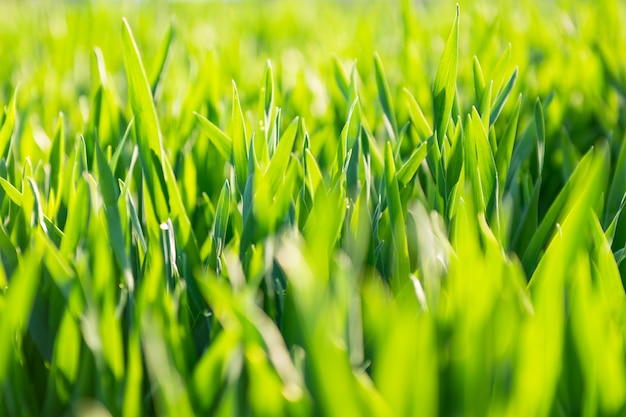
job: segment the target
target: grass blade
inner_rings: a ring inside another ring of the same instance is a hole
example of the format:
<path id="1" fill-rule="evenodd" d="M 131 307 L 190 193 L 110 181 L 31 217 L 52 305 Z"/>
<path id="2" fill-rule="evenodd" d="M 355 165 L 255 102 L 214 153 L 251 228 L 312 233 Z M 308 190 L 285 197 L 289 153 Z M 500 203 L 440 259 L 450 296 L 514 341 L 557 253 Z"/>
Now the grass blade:
<path id="1" fill-rule="evenodd" d="M 248 175 L 248 148 L 245 124 L 244 118 L 240 103 L 239 96 L 235 82 L 233 80 L 232 87 L 232 110 L 231 114 L 232 132 L 231 136 L 232 140 L 232 149 L 238 190 L 241 195 L 243 194 Z"/>
<path id="2" fill-rule="evenodd" d="M 231 161 L 232 139 L 219 128 L 206 118 L 198 113 L 194 113 L 199 121 L 202 128 L 221 156 L 227 161 Z"/>
<path id="3" fill-rule="evenodd" d="M 421 140 L 425 141 L 432 136 L 433 133 L 432 130 L 423 114 L 422 110 L 413 96 L 407 89 L 403 89 L 405 94 L 409 110 L 410 118 L 412 124 L 416 129 Z"/>
<path id="4" fill-rule="evenodd" d="M 446 133 L 455 97 L 456 89 L 456 81 L 458 54 L 460 8 L 457 4 L 456 13 L 456 17 L 444 49 L 442 57 L 437 71 L 433 87 L 433 100 L 434 124 L 440 143 L 443 143 L 444 136 Z"/>
<path id="5" fill-rule="evenodd" d="M 374 65 L 377 89 L 378 89 L 378 97 L 383 110 L 385 125 L 387 128 L 387 132 L 394 143 L 398 138 L 399 131 L 394 109 L 393 102 L 387 80 L 385 74 L 383 65 L 379 55 L 375 52 L 374 57 Z"/>
<path id="6" fill-rule="evenodd" d="M 507 83 L 502 90 L 498 92 L 497 96 L 491 110 L 489 122 L 490 126 L 494 125 L 502 110 L 514 86 L 517 79 L 518 73 L 518 69 L 516 66 L 513 73 Z"/>
<path id="7" fill-rule="evenodd" d="M 521 94 L 517 103 L 515 112 L 511 117 L 502 137 L 502 138 L 498 144 L 498 148 L 496 152 L 496 164 L 498 175 L 498 186 L 500 193 L 499 199 L 501 198 L 507 181 L 512 154 L 516 136 L 521 106 Z"/>
<path id="8" fill-rule="evenodd" d="M 227 180 L 223 186 L 220 193 L 216 209 L 216 213 L 215 222 L 213 230 L 213 236 L 217 259 L 221 256 L 225 244 L 226 234 L 228 224 L 230 208 L 230 188 L 229 183 Z"/>
<path id="9" fill-rule="evenodd" d="M 411 180 L 417 172 L 419 167 L 426 157 L 428 148 L 426 143 L 422 142 L 413 152 L 407 161 L 403 165 L 397 173 L 397 178 L 399 183 L 403 185 L 407 185 Z"/>
<path id="10" fill-rule="evenodd" d="M 118 203 L 119 193 L 118 186 L 100 148 L 99 144 L 96 144 L 95 149 L 98 176 L 100 189 L 104 202 L 106 219 L 109 237 L 115 258 L 122 273 L 128 290 L 132 295 L 135 285 L 127 254 L 125 249 L 126 245 L 118 208 Z"/>
<path id="11" fill-rule="evenodd" d="M 171 22 L 167 31 L 160 45 L 151 71 L 149 77 L 150 86 L 152 95 L 156 95 L 157 89 L 162 78 L 163 72 L 170 54 L 173 39 L 175 35 L 174 25 Z"/>
<path id="12" fill-rule="evenodd" d="M 124 63 L 126 70 L 131 106 L 134 114 L 136 135 L 140 153 L 140 159 L 150 196 L 154 201 L 154 206 L 158 219 L 162 222 L 167 219 L 169 210 L 168 197 L 161 181 L 163 166 L 154 165 L 154 161 L 162 161 L 163 155 L 163 141 L 153 100 L 151 89 L 138 49 L 127 21 L 123 18 L 123 29 L 122 34 Z"/>
<path id="13" fill-rule="evenodd" d="M 385 160 L 384 183 L 386 188 L 387 202 L 388 207 L 394 247 L 394 267 L 393 282 L 397 289 L 400 289 L 404 282 L 409 282 L 408 279 L 410 266 L 409 265 L 408 246 L 406 236 L 404 216 L 398 185 L 392 147 L 391 143 L 387 142 L 385 148 Z"/>
<path id="14" fill-rule="evenodd" d="M 8 159 L 8 154 L 10 147 L 11 143 L 11 139 L 13 135 L 15 129 L 16 123 L 16 103 L 18 91 L 18 88 L 16 87 L 12 98 L 9 104 L 6 112 L 6 116 L 2 125 L 0 129 L 0 157 L 5 157 L 3 158 Z"/>

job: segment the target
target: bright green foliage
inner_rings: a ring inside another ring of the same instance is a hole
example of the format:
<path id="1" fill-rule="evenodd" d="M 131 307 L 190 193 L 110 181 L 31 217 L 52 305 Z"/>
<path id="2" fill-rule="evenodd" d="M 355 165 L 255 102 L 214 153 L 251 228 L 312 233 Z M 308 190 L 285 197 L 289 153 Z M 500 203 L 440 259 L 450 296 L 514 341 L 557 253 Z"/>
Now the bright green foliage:
<path id="1" fill-rule="evenodd" d="M 497 416 L 626 415 L 626 219 L 626 64 L 620 51 L 626 50 L 626 6 L 617 0 L 566 2 L 428 2 L 371 2 L 214 2 L 181 4 L 177 2 L 57 2 L 35 10 L 8 0 L 0 14 L 0 102 L 4 104 L 0 124 L 0 416 L 112 415 L 322 416 Z"/>

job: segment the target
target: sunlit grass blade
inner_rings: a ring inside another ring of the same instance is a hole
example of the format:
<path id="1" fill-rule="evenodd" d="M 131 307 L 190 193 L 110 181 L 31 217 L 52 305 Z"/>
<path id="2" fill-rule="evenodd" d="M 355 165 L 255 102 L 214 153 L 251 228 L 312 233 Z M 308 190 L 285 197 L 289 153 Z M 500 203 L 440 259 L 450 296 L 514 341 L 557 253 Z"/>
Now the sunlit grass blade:
<path id="1" fill-rule="evenodd" d="M 544 163 L 545 147 L 546 136 L 545 131 L 545 124 L 543 107 L 538 97 L 535 103 L 534 113 L 535 123 L 535 133 L 537 138 L 536 153 L 536 177 L 540 177 L 542 175 Z M 535 162 L 535 159 L 530 160 Z"/>
<path id="2" fill-rule="evenodd" d="M 516 67 L 507 83 L 503 88 L 497 95 L 494 102 L 490 113 L 489 124 L 490 126 L 494 124 L 498 118 L 501 113 L 504 106 L 514 86 L 517 79 L 518 73 L 518 68 Z"/>
<path id="3" fill-rule="evenodd" d="M 498 148 L 495 156 L 498 175 L 498 188 L 500 193 L 499 198 L 501 198 L 507 181 L 512 154 L 517 133 L 517 129 L 521 106 L 521 95 L 518 100 L 515 113 L 511 117 L 503 134 L 503 135 L 498 144 Z"/>
<path id="4" fill-rule="evenodd" d="M 172 42 L 175 36 L 175 31 L 173 23 L 170 24 L 161 42 L 149 75 L 149 83 L 153 97 L 156 94 L 159 83 L 162 78 L 167 61 L 171 53 Z"/>
<path id="5" fill-rule="evenodd" d="M 456 81 L 458 52 L 460 9 L 457 4 L 455 20 L 444 49 L 442 57 L 438 68 L 433 87 L 433 100 L 434 124 L 440 143 L 443 143 L 443 139 L 446 132 L 452 109 L 456 90 Z"/>
<path id="6" fill-rule="evenodd" d="M 150 198 L 154 200 L 154 207 L 161 222 L 167 219 L 169 210 L 168 197 L 158 176 L 162 176 L 162 167 L 157 163 L 163 159 L 163 141 L 148 79 L 140 57 L 139 51 L 134 39 L 128 22 L 124 19 L 122 32 L 123 54 L 129 89 L 130 102 L 134 113 L 136 134 L 140 152 L 140 159 L 144 173 L 144 178 L 147 184 Z"/>
<path id="7" fill-rule="evenodd" d="M 314 195 L 318 186 L 319 185 L 324 183 L 323 176 L 317 162 L 315 158 L 312 154 L 308 148 L 305 151 L 306 170 L 305 174 L 306 176 L 305 180 L 308 187 L 312 195 Z"/>
<path id="8" fill-rule="evenodd" d="M 8 181 L 4 178 L 0 177 L 0 185 L 4 190 L 6 194 L 16 205 L 21 206 L 22 204 L 22 193 Z"/>
<path id="9" fill-rule="evenodd" d="M 239 193 L 243 194 L 245 188 L 245 184 L 248 176 L 248 142 L 246 134 L 245 120 L 243 114 L 236 85 L 233 80 L 232 87 L 232 109 L 231 113 L 232 135 L 231 133 L 233 159 Z"/>
<path id="10" fill-rule="evenodd" d="M 425 143 L 421 143 L 413 152 L 409 158 L 402 166 L 397 173 L 397 179 L 400 184 L 405 185 L 409 183 L 416 173 L 419 167 L 426 157 L 427 153 L 427 146 Z"/>
<path id="11" fill-rule="evenodd" d="M 187 415 L 192 415 L 193 411 L 187 390 L 181 376 L 177 371 L 162 335 L 157 318 L 150 316 L 144 316 L 144 324 L 142 333 L 143 347 L 145 354 L 146 363 L 151 379 L 152 384 L 154 384 L 156 390 L 157 408 L 160 413 L 170 415 L 181 413 Z"/>
<path id="12" fill-rule="evenodd" d="M 474 55 L 473 62 L 473 71 L 474 83 L 475 99 L 478 104 L 480 102 L 486 85 L 482 69 L 478 58 Z"/>
<path id="13" fill-rule="evenodd" d="M 403 89 L 406 97 L 409 110 L 410 117 L 412 125 L 416 129 L 421 140 L 424 141 L 431 137 L 433 132 L 420 107 L 415 99 L 411 93 L 407 89 Z"/>
<path id="14" fill-rule="evenodd" d="M 498 91 L 502 90 L 507 72 L 509 67 L 509 63 L 511 58 L 512 52 L 512 45 L 510 42 L 500 56 L 493 69 L 492 70 L 490 78 L 494 81 L 494 85 Z"/>
<path id="15" fill-rule="evenodd" d="M 282 182 L 290 160 L 290 157 L 299 128 L 299 121 L 296 117 L 289 125 L 281 137 L 274 155 L 263 177 L 264 183 L 268 184 L 272 195 L 276 193 Z"/>
<path id="16" fill-rule="evenodd" d="M 126 245 L 122 228 L 118 206 L 119 191 L 118 186 L 100 148 L 99 144 L 96 144 L 95 150 L 97 165 L 97 170 L 100 183 L 100 188 L 105 206 L 105 213 L 107 221 L 108 231 L 109 237 L 117 263 L 124 277 L 125 283 L 129 291 L 133 293 L 135 285 L 126 251 Z"/>
<path id="17" fill-rule="evenodd" d="M 478 210 L 484 212 L 488 209 L 494 200 L 497 188 L 497 175 L 494 158 L 480 116 L 475 108 L 473 107 L 472 116 L 467 118 L 467 127 L 465 156 L 466 170 L 466 177 L 471 179 L 475 198 L 475 203 Z"/>
<path id="18" fill-rule="evenodd" d="M 387 132 L 394 143 L 398 138 L 399 131 L 394 108 L 393 101 L 380 57 L 376 52 L 374 55 L 374 66 L 379 100 L 383 110 L 384 115 L 385 125 L 387 128 Z"/>
<path id="19" fill-rule="evenodd" d="M 345 74 L 341 64 L 337 56 L 333 55 L 332 61 L 334 80 L 343 96 L 346 102 L 350 99 L 350 81 Z"/>
<path id="20" fill-rule="evenodd" d="M 109 162 L 112 171 L 114 174 L 117 170 L 118 163 L 122 154 L 125 150 L 126 145 L 131 135 L 132 126 L 133 128 L 134 119 L 131 119 L 128 123 L 126 129 L 111 158 Z M 135 165 L 131 164 L 130 163 L 129 168 L 131 168 Z"/>
<path id="21" fill-rule="evenodd" d="M 200 410 L 207 412 L 215 408 L 216 402 L 220 399 L 220 395 L 223 386 L 236 366 L 236 358 L 240 356 L 242 352 L 240 333 L 235 329 L 227 329 L 216 336 L 211 349 L 206 352 L 199 361 L 193 373 L 191 391 L 191 398 Z M 215 383 L 206 385 L 208 379 Z"/>
<path id="22" fill-rule="evenodd" d="M 392 150 L 390 141 L 386 143 L 385 150 L 385 169 L 384 178 L 388 202 L 389 214 L 394 246 L 394 257 L 393 261 L 394 267 L 393 281 L 397 289 L 401 288 L 402 284 L 409 274 L 408 251 L 405 228 L 404 214 L 399 192 L 395 166 Z"/>
<path id="23" fill-rule="evenodd" d="M 270 137 L 273 126 L 271 125 L 274 121 L 275 91 L 275 87 L 273 70 L 271 62 L 268 60 L 266 64 L 264 95 L 264 107 L 263 112 L 264 118 L 264 122 L 263 126 L 265 134 L 265 139 L 268 146 L 271 150 L 275 149 L 275 144 L 270 147 Z"/>
<path id="24" fill-rule="evenodd" d="M 125 67 L 126 68 L 129 87 L 129 93 L 131 104 L 135 114 L 136 124 L 138 131 L 138 139 L 145 152 L 149 149 L 160 157 L 163 149 L 163 143 L 156 112 L 149 83 L 141 59 L 138 48 L 134 39 L 128 22 L 124 19 L 122 35 Z"/>
<path id="25" fill-rule="evenodd" d="M 459 117 L 453 137 L 451 139 L 452 143 L 449 157 L 445 163 L 445 197 L 448 209 L 448 213 L 450 213 L 451 203 L 450 205 L 451 194 L 459 182 L 464 168 L 465 150 L 464 138 L 465 132 L 464 132 L 460 117 Z"/>
<path id="26" fill-rule="evenodd" d="M 493 80 L 488 85 L 483 91 L 481 99 L 478 103 L 479 105 L 478 112 L 481 116 L 481 120 L 483 121 L 483 126 L 488 133 L 490 127 L 489 124 L 489 115 L 491 112 L 493 85 Z M 495 152 L 495 148 L 491 147 Z"/>
<path id="27" fill-rule="evenodd" d="M 89 217 L 90 205 L 87 187 L 85 181 L 81 178 L 77 185 L 75 190 L 70 199 L 68 207 L 68 216 L 71 220 L 67 224 L 64 230 L 64 236 L 61 242 L 60 249 L 62 255 L 68 256 L 76 250 L 82 235 L 87 226 Z"/>
<path id="28" fill-rule="evenodd" d="M 15 129 L 16 119 L 16 103 L 18 91 L 17 87 L 14 92 L 11 100 L 6 111 L 6 116 L 4 120 L 0 129 L 0 157 L 7 159 L 12 137 Z"/>
<path id="29" fill-rule="evenodd" d="M 46 233 L 48 232 L 46 223 L 44 219 L 44 209 L 42 205 L 42 201 L 38 186 L 35 182 L 32 177 L 27 177 L 28 187 L 24 192 L 28 197 L 32 197 L 32 211 L 31 215 L 33 223 Z"/>
<path id="30" fill-rule="evenodd" d="M 580 192 L 579 188 L 592 181 L 594 185 L 589 193 L 593 195 L 601 193 L 604 188 L 603 179 L 592 170 L 598 170 L 599 161 L 606 161 L 605 159 L 608 155 L 600 150 L 591 149 L 583 158 L 569 180 L 559 194 L 551 206 L 539 225 L 522 257 L 523 264 L 527 272 L 533 272 L 540 259 L 540 252 L 550 236 L 553 232 L 553 229 L 557 222 L 561 222 L 569 215 L 573 205 L 582 198 L 590 198 Z"/>
<path id="31" fill-rule="evenodd" d="M 231 156 L 232 142 L 231 138 L 227 135 L 210 121 L 203 116 L 197 113 L 195 113 L 196 116 L 200 123 L 200 124 L 211 142 L 215 147 L 223 158 L 227 161 L 231 161 Z"/>
<path id="32" fill-rule="evenodd" d="M 230 189 L 229 182 L 226 181 L 220 193 L 216 209 L 216 216 L 213 231 L 213 237 L 216 250 L 216 256 L 219 258 L 225 245 L 226 231 L 228 223 L 230 208 Z"/>
<path id="33" fill-rule="evenodd" d="M 19 268 L 14 275 L 9 288 L 3 301 L 0 305 L 2 312 L 0 320 L 0 381 L 5 381 L 10 366 L 16 358 L 13 345 L 16 333 L 21 335 L 28 323 L 28 318 L 31 312 L 31 307 L 37 293 L 39 278 L 40 280 L 41 263 L 37 260 L 40 250 L 40 246 L 35 246 L 32 250 L 21 259 Z"/>

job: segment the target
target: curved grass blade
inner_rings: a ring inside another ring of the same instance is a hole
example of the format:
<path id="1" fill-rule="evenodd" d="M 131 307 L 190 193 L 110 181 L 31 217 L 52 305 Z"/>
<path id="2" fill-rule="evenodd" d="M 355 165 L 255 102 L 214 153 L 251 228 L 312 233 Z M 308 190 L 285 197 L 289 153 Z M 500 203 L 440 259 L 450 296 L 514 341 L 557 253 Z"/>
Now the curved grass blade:
<path id="1" fill-rule="evenodd" d="M 115 150 L 111 157 L 110 164 L 111 170 L 114 174 L 117 169 L 117 165 L 122 153 L 123 152 L 131 132 L 132 127 L 134 122 L 134 118 L 131 118 L 122 137 Z"/>
<path id="2" fill-rule="evenodd" d="M 271 160 L 266 172 L 263 177 L 263 181 L 268 184 L 271 191 L 271 195 L 275 195 L 282 183 L 290 160 L 291 154 L 299 128 L 299 119 L 297 116 L 289 125 L 281 137 L 275 153 Z"/>
<path id="3" fill-rule="evenodd" d="M 175 35 L 174 25 L 171 22 L 167 31 L 160 45 L 155 58 L 154 64 L 150 73 L 149 78 L 152 96 L 156 95 L 156 92 L 169 56 L 170 56 L 172 41 Z"/>
<path id="4" fill-rule="evenodd" d="M 395 288 L 400 289 L 402 285 L 399 280 L 408 281 L 410 269 L 409 262 L 408 245 L 406 236 L 404 215 L 400 197 L 393 154 L 392 144 L 386 141 L 385 152 L 384 184 L 386 191 L 387 201 L 393 242 L 394 246 L 394 272 L 392 281 L 399 286 Z"/>
<path id="5" fill-rule="evenodd" d="M 136 122 L 135 127 L 139 149 L 140 160 L 143 170 L 150 197 L 153 201 L 158 220 L 163 223 L 168 217 L 168 198 L 159 178 L 163 176 L 163 167 L 153 163 L 157 160 L 162 162 L 163 154 L 163 141 L 151 90 L 138 48 L 127 20 L 123 18 L 123 29 L 122 33 L 123 53 L 131 105 Z"/>
<path id="6" fill-rule="evenodd" d="M 471 179 L 475 200 L 476 208 L 481 212 L 485 212 L 490 206 L 497 188 L 497 174 L 494 159 L 488 139 L 479 115 L 476 108 L 472 108 L 472 117 L 468 116 L 467 122 L 468 130 L 466 137 L 465 163 L 466 165 L 466 177 Z"/>
<path id="7" fill-rule="evenodd" d="M 377 89 L 378 89 L 378 97 L 383 110 L 385 126 L 387 128 L 387 132 L 394 143 L 398 139 L 399 133 L 393 102 L 381 59 L 378 53 L 374 53 L 374 65 Z"/>
<path id="8" fill-rule="evenodd" d="M 416 100 L 409 90 L 405 88 L 403 90 L 405 94 L 409 111 L 411 123 L 415 128 L 421 140 L 425 141 L 432 136 L 433 132 L 420 107 Z"/>
<path id="9" fill-rule="evenodd" d="M 419 167 L 426 157 L 428 148 L 426 142 L 422 142 L 413 152 L 407 161 L 403 165 L 397 173 L 397 179 L 400 184 L 405 185 L 409 183 L 415 175 Z"/>
<path id="10" fill-rule="evenodd" d="M 596 151 L 592 148 L 581 160 L 576 169 L 548 210 L 546 214 L 539 225 L 522 257 L 522 262 L 527 273 L 529 274 L 533 272 L 539 260 L 540 253 L 557 223 L 562 223 L 565 218 L 571 210 L 572 206 L 579 199 L 572 197 L 575 191 L 585 184 L 585 181 L 594 166 L 595 159 L 601 159 L 594 155 Z M 576 191 L 576 195 L 580 198 L 581 194 Z"/>
<path id="11" fill-rule="evenodd" d="M 515 84 L 518 74 L 518 67 L 515 67 L 513 73 L 506 84 L 503 89 L 499 91 L 494 103 L 493 103 L 490 115 L 489 124 L 491 127 L 495 123 L 501 112 Z"/>
<path id="12" fill-rule="evenodd" d="M 334 78 L 337 85 L 346 102 L 349 102 L 350 96 L 350 81 L 346 75 L 338 58 L 335 54 L 332 58 L 333 72 Z"/>
<path id="13" fill-rule="evenodd" d="M 10 281 L 10 285 L 0 306 L 0 342 L 0 381 L 5 381 L 10 364 L 15 358 L 13 350 L 17 331 L 22 332 L 27 325 L 31 310 L 39 285 L 41 266 L 40 258 L 42 251 L 40 244 L 35 244 L 22 260 L 16 272 Z"/>
<path id="14" fill-rule="evenodd" d="M 543 107 L 539 98 L 537 98 L 535 105 L 534 111 L 535 125 L 535 129 L 537 141 L 536 168 L 536 176 L 539 177 L 542 175 L 544 162 L 545 146 L 545 123 L 544 116 Z"/>
<path id="15" fill-rule="evenodd" d="M 245 122 L 240 103 L 239 96 L 235 82 L 233 80 L 232 85 L 232 110 L 231 114 L 232 132 L 231 136 L 232 140 L 232 146 L 233 160 L 235 169 L 237 185 L 240 194 L 243 194 L 248 174 L 248 148 L 246 134 Z"/>
<path id="16" fill-rule="evenodd" d="M 7 196 L 18 206 L 22 206 L 22 193 L 16 188 L 8 181 L 0 176 L 0 185 L 4 190 Z"/>
<path id="17" fill-rule="evenodd" d="M 341 140 L 339 150 L 340 151 L 337 157 L 337 168 L 341 171 L 346 163 L 351 164 L 347 159 L 349 151 L 359 147 L 354 147 L 360 136 L 361 124 L 361 111 L 358 97 L 352 104 L 348 113 L 348 117 L 341 133 Z M 353 155 L 352 163 L 352 167 L 358 167 L 358 159 L 357 155 Z M 348 184 L 348 188 L 352 189 L 356 181 Z M 353 175 L 351 179 L 355 179 Z"/>
<path id="18" fill-rule="evenodd" d="M 68 205 L 68 219 L 72 219 L 65 224 L 64 237 L 61 241 L 60 251 L 63 256 L 68 256 L 75 251 L 84 232 L 88 226 L 89 216 L 91 210 L 87 186 L 86 182 L 82 176 L 76 185 L 75 191 L 71 194 Z"/>
<path id="19" fill-rule="evenodd" d="M 275 96 L 274 89 L 274 77 L 271 62 L 268 60 L 266 63 L 264 98 L 264 130 L 266 143 L 269 148 L 272 148 L 269 142 L 272 129 L 272 123 L 274 120 L 273 116 Z"/>
<path id="20" fill-rule="evenodd" d="M 503 194 L 505 185 L 507 181 L 515 139 L 517 134 L 517 129 L 521 106 L 522 97 L 520 93 L 515 112 L 511 117 L 497 148 L 496 155 L 496 165 L 498 176 L 499 198 L 501 198 Z"/>
<path id="21" fill-rule="evenodd" d="M 493 86 L 493 81 L 490 81 L 488 86 L 483 90 L 483 94 L 479 103 L 479 112 L 481 116 L 481 120 L 483 121 L 483 125 L 486 131 L 489 132 L 489 115 L 491 111 L 491 101 Z"/>
<path id="22" fill-rule="evenodd" d="M 18 91 L 19 86 L 16 87 L 12 98 L 10 102 L 6 111 L 6 116 L 2 125 L 0 129 L 0 157 L 3 157 L 8 160 L 8 154 L 10 147 L 11 143 L 11 139 L 13 135 L 15 129 L 16 123 L 16 102 Z"/>
<path id="23" fill-rule="evenodd" d="M 65 157 L 65 133 L 64 116 L 60 112 L 57 122 L 49 156 L 50 170 L 50 189 L 55 191 L 58 196 L 62 187 L 61 180 L 62 182 L 63 161 Z"/>
<path id="24" fill-rule="evenodd" d="M 31 217 L 33 220 L 33 226 L 38 225 L 47 235 L 48 231 L 47 225 L 43 217 L 45 217 L 40 193 L 36 183 L 31 177 L 27 177 L 29 188 L 28 190 L 25 190 L 26 195 L 32 194 L 33 202 L 33 212 L 31 213 Z"/>
<path id="25" fill-rule="evenodd" d="M 433 87 L 433 100 L 434 122 L 435 129 L 438 134 L 440 149 L 446 132 L 455 98 L 458 55 L 460 8 L 457 4 L 455 21 L 446 43 L 443 53 L 436 75 Z"/>
<path id="26" fill-rule="evenodd" d="M 109 238 L 115 258 L 121 271 L 128 290 L 132 294 L 134 291 L 134 278 L 131 271 L 130 264 L 125 248 L 126 244 L 122 227 L 118 205 L 119 192 L 117 184 L 102 152 L 98 143 L 96 143 L 95 150 L 100 191 L 104 200 L 106 221 L 108 229 Z"/>
<path id="27" fill-rule="evenodd" d="M 209 120 L 201 114 L 194 112 L 194 113 L 199 121 L 202 128 L 207 135 L 212 144 L 213 144 L 221 156 L 227 161 L 231 161 L 232 143 L 232 139 L 218 127 L 216 126 Z"/>
<path id="28" fill-rule="evenodd" d="M 209 349 L 202 355 L 193 371 L 191 379 L 190 396 L 197 408 L 203 411 L 206 415 L 210 414 L 212 409 L 215 409 L 215 402 L 219 400 L 224 385 L 226 384 L 227 370 L 231 369 L 236 357 L 241 354 L 242 346 L 241 335 L 237 328 L 232 329 L 228 328 L 217 335 L 211 345 L 211 349 Z M 209 380 L 215 382 L 211 384 L 205 383 Z"/>
<path id="29" fill-rule="evenodd" d="M 305 179 L 306 183 L 309 188 L 311 195 L 315 195 L 318 185 L 324 184 L 323 175 L 315 158 L 311 152 L 310 149 L 306 149 L 304 154 L 306 171 L 305 172 L 306 177 Z"/>
<path id="30" fill-rule="evenodd" d="M 496 64 L 495 65 L 490 78 L 494 81 L 494 85 L 497 86 L 499 92 L 501 90 L 504 84 L 507 68 L 511 57 L 512 51 L 512 46 L 509 42 L 504 52 L 500 56 Z"/>
<path id="31" fill-rule="evenodd" d="M 445 198 L 447 203 L 447 207 L 451 207 L 449 203 L 452 191 L 459 181 L 462 172 L 464 167 L 465 150 L 463 125 L 462 125 L 460 116 L 459 116 L 454 135 L 452 138 L 452 143 L 450 156 L 447 161 L 445 167 L 445 177 L 446 193 Z"/>
<path id="32" fill-rule="evenodd" d="M 226 180 L 221 190 L 217 204 L 215 222 L 213 230 L 213 236 L 217 259 L 220 257 L 224 247 L 229 217 L 230 207 L 230 186 L 228 180 Z"/>
<path id="33" fill-rule="evenodd" d="M 477 56 L 473 56 L 473 71 L 474 79 L 475 99 L 477 103 L 481 103 L 482 96 L 486 85 L 482 69 L 479 62 Z"/>

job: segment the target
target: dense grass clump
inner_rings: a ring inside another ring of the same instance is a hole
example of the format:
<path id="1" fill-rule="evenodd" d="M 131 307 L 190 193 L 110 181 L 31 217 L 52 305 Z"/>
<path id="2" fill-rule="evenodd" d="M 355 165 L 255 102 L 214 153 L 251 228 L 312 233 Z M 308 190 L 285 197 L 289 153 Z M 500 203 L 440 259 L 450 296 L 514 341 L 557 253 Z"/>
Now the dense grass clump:
<path id="1" fill-rule="evenodd" d="M 471 416 L 625 415 L 626 411 L 626 300 L 622 278 L 626 273 L 626 221 L 621 216 L 626 194 L 626 49 L 625 8 L 621 2 L 473 2 L 459 5 L 402 0 L 397 2 L 317 2 L 97 3 L 45 3 L 34 8 L 20 2 L 3 2 L 0 18 L 0 102 L 5 103 L 0 128 L 0 416 L 60 415 Z"/>

